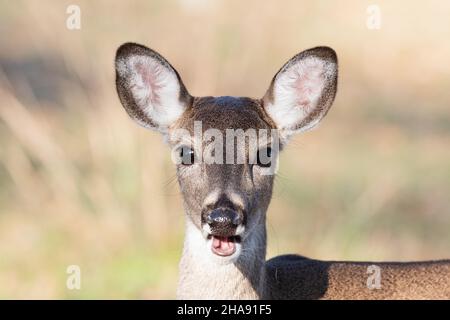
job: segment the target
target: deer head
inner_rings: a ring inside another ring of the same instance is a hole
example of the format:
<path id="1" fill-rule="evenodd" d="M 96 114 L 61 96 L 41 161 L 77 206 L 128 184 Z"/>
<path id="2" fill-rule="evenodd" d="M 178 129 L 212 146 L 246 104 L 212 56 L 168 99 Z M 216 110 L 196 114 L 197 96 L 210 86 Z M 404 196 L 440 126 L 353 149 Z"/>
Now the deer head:
<path id="1" fill-rule="evenodd" d="M 159 131 L 170 145 L 177 170 L 178 181 L 182 192 L 189 231 L 197 240 L 197 250 L 219 263 L 226 264 L 237 260 L 241 252 L 251 245 L 253 238 L 258 236 L 258 226 L 265 226 L 265 214 L 271 198 L 278 151 L 293 133 L 309 130 L 316 126 L 329 110 L 335 97 L 337 82 L 337 59 L 334 51 L 326 47 L 318 47 L 301 52 L 288 61 L 275 75 L 265 95 L 259 99 L 240 97 L 194 97 L 189 94 L 178 73 L 167 60 L 155 51 L 137 44 L 127 43 L 118 48 L 115 62 L 117 91 L 125 109 L 132 119 L 142 126 Z"/>

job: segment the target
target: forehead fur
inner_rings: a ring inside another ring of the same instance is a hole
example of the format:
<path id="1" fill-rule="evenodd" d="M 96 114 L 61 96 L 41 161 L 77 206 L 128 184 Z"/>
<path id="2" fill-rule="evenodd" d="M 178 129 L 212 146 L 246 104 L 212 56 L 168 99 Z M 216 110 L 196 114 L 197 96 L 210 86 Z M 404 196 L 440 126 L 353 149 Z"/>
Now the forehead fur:
<path id="1" fill-rule="evenodd" d="M 214 128 L 219 130 L 232 129 L 267 129 L 276 128 L 273 122 L 268 116 L 263 109 L 261 100 L 242 97 L 220 96 L 222 97 L 207 97 L 195 98 L 191 107 L 185 113 L 176 126 L 185 128 L 191 131 L 193 130 L 194 121 L 201 121 L 203 130 Z"/>

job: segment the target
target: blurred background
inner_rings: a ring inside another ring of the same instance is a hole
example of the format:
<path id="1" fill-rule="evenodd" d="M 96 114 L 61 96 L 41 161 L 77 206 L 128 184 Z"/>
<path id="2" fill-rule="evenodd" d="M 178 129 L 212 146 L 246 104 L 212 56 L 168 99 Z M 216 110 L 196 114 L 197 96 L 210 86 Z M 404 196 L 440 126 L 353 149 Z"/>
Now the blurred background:
<path id="1" fill-rule="evenodd" d="M 296 137 L 283 153 L 269 215 L 268 257 L 285 253 L 297 253 L 319 259 L 374 260 L 414 260 L 450 257 L 450 25 L 450 2 L 430 1 L 413 3 L 409 1 L 244 1 L 231 0 L 80 1 L 0 1 L 0 298 L 175 298 L 177 267 L 182 248 L 184 219 L 179 192 L 168 150 L 159 135 L 140 128 L 130 120 L 121 106 L 115 90 L 113 62 L 116 48 L 126 41 L 139 42 L 157 50 L 176 67 L 192 95 L 226 95 L 262 97 L 277 69 L 297 52 L 320 44 L 334 47 L 340 59 L 339 89 L 335 104 L 319 129 Z M 68 290 L 66 269 L 70 264 L 81 267 L 81 290 Z M 70 30 L 66 26 L 68 5 L 77 4 L 81 11 L 81 29 Z M 381 14 L 381 24 L 373 26 L 374 3 Z"/>

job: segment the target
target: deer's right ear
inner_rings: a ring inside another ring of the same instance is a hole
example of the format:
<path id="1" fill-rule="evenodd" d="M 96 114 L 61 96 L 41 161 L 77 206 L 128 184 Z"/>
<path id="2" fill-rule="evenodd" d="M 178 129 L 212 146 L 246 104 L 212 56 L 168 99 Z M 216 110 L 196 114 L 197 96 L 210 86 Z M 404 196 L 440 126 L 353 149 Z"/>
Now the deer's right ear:
<path id="1" fill-rule="evenodd" d="M 116 87 L 122 104 L 131 118 L 144 127 L 158 130 L 162 132 L 166 132 L 170 125 L 174 123 L 192 103 L 192 98 L 187 91 L 176 70 L 158 53 L 144 46 L 132 43 L 126 43 L 118 48 L 115 61 L 116 77 Z"/>

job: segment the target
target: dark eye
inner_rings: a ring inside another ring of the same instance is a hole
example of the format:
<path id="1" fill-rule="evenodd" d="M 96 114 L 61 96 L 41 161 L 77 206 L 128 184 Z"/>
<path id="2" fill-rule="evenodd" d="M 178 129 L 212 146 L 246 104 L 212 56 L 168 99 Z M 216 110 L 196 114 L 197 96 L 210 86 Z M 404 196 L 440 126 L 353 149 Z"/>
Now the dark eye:
<path id="1" fill-rule="evenodd" d="M 271 165 L 272 153 L 272 149 L 269 147 L 265 148 L 263 148 L 258 151 L 257 158 L 257 165 L 261 167 L 270 167 Z"/>
<path id="2" fill-rule="evenodd" d="M 179 150 L 179 155 L 181 160 L 181 164 L 186 165 L 191 165 L 194 163 L 195 157 L 194 150 L 190 147 L 186 146 L 182 146 Z"/>

